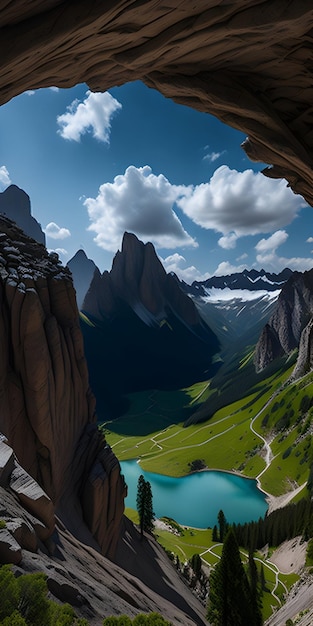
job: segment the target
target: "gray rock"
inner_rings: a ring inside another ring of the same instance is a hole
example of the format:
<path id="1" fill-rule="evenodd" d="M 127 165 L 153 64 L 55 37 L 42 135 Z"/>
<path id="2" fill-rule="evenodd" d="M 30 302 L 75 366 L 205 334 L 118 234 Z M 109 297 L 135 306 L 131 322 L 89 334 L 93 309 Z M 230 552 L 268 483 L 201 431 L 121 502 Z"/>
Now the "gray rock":
<path id="1" fill-rule="evenodd" d="M 9 563 L 15 564 L 19 564 L 22 558 L 22 551 L 21 547 L 15 539 L 8 530 L 5 528 L 0 530 L 0 563 L 4 564 Z"/>
<path id="2" fill-rule="evenodd" d="M 14 468 L 14 452 L 7 444 L 0 440 L 0 486 L 5 487 L 8 485 L 10 476 Z"/>

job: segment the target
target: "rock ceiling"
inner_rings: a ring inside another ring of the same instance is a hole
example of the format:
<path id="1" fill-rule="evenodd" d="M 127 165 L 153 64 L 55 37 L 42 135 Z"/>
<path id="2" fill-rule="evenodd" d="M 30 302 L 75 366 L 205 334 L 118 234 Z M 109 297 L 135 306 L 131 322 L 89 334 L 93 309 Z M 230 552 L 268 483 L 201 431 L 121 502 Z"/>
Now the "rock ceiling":
<path id="1" fill-rule="evenodd" d="M 313 4 L 308 0 L 90 0 L 31 0 L 2 0 L 0 16 L 1 38 L 0 104 L 25 90 L 51 86 L 70 87 L 85 81 L 93 91 L 103 91 L 113 86 L 138 79 L 178 102 L 212 114 L 227 124 L 245 132 L 248 137 L 243 146 L 249 158 L 269 164 L 263 173 L 274 178 L 286 178 L 295 193 L 301 194 L 313 206 Z"/>

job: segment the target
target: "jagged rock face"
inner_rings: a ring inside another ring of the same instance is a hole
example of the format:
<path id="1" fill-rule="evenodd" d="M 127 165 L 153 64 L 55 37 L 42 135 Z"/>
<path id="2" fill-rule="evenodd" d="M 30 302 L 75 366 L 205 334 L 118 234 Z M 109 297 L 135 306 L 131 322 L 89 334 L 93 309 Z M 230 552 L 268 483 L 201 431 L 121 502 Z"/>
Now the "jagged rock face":
<path id="1" fill-rule="evenodd" d="M 303 375 L 307 372 L 313 369 L 313 319 L 311 319 L 307 325 L 303 330 L 300 339 L 299 347 L 299 351 L 296 365 L 293 372 L 293 377 L 298 378 Z"/>
<path id="2" fill-rule="evenodd" d="M 15 185 L 10 185 L 4 192 L 0 193 L 0 213 L 4 214 L 17 223 L 17 224 L 26 234 L 34 239 L 45 246 L 45 235 L 36 219 L 31 214 L 31 205 L 29 196 L 21 189 Z"/>
<path id="3" fill-rule="evenodd" d="M 101 274 L 97 269 L 82 306 L 82 328 L 85 341 L 85 348 L 92 386 L 97 398 L 99 420 L 110 419 L 125 410 L 124 393 L 152 388 L 181 388 L 214 374 L 218 367 L 213 358 L 219 349 L 219 342 L 215 334 L 201 318 L 193 302 L 181 289 L 177 278 L 166 273 L 151 243 L 144 244 L 133 234 L 125 233 L 121 249 L 114 258 L 111 271 Z"/>
<path id="4" fill-rule="evenodd" d="M 69 87 L 85 81 L 93 91 L 102 91 L 133 80 L 141 80 L 180 103 L 213 114 L 227 124 L 243 131 L 249 136 L 243 148 L 251 159 L 274 165 L 264 173 L 272 178 L 286 178 L 294 191 L 303 195 L 309 203 L 313 205 L 312 142 L 312 62 L 311 33 L 313 26 L 313 9 L 309 2 L 286 3 L 279 0 L 234 0 L 227 2 L 199 0 L 179 3 L 175 0 L 160 3 L 150 0 L 137 0 L 125 3 L 120 0 L 112 4 L 97 2 L 90 5 L 83 0 L 72 3 L 51 0 L 47 2 L 16 0 L 5 5 L 1 12 L 1 43 L 0 102 L 4 103 L 24 90 L 50 86 Z"/>
<path id="5" fill-rule="evenodd" d="M 310 343 L 310 326 L 307 327 L 313 314 L 313 270 L 303 273 L 295 272 L 284 286 L 278 299 L 275 310 L 268 323 L 264 328 L 256 347 L 255 354 L 255 363 L 257 371 L 261 371 L 263 369 L 276 358 L 289 353 L 296 348 L 298 348 L 301 340 L 301 363 L 310 361 L 309 355 L 311 350 Z M 306 326 L 307 328 L 301 339 L 301 335 Z"/>
<path id="6" fill-rule="evenodd" d="M 82 306 L 83 310 L 89 313 L 95 318 L 101 319 L 112 316 L 116 313 L 119 299 L 125 301 L 144 321 L 155 318 L 162 320 L 166 315 L 165 308 L 169 307 L 178 311 L 180 316 L 187 324 L 196 325 L 201 323 L 201 319 L 191 299 L 184 294 L 179 285 L 179 281 L 171 275 L 167 274 L 151 243 L 144 244 L 133 233 L 124 233 L 121 250 L 117 252 L 113 260 L 112 268 L 110 272 L 105 271 L 101 276 L 99 271 L 95 273 L 94 282 L 87 293 Z"/>
<path id="7" fill-rule="evenodd" d="M 120 474 L 117 460 L 95 427 L 95 401 L 90 389 L 75 294 L 69 270 L 62 267 L 55 253 L 48 254 L 44 246 L 29 238 L 9 220 L 3 217 L 0 220 L 0 394 L 0 431 L 5 435 L 23 467 L 45 490 L 62 516 L 68 516 L 73 530 L 83 533 L 85 516 L 104 552 L 109 552 L 115 541 L 123 511 L 124 481 Z M 90 491 L 89 498 L 93 503 L 93 513 L 83 511 L 86 497 L 80 497 L 88 482 Z M 104 498 L 111 486 L 115 485 L 115 496 L 110 500 Z M 103 525 L 100 529 L 99 518 L 103 518 Z M 77 453 L 80 463 L 75 463 Z"/>

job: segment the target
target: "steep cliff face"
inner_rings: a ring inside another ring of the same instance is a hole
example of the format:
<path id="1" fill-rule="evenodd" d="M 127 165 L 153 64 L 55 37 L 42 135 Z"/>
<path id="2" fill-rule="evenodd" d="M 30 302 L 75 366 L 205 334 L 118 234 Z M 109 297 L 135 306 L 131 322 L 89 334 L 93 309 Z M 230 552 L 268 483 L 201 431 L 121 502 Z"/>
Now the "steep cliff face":
<path id="1" fill-rule="evenodd" d="M 66 88 L 85 81 L 93 91 L 104 91 L 113 86 L 136 80 L 141 80 L 180 103 L 212 114 L 249 136 L 243 147 L 250 158 L 274 166 L 265 170 L 265 174 L 273 178 L 286 178 L 294 191 L 303 195 L 313 205 L 312 151 L 313 147 L 312 118 L 312 46 L 313 10 L 310 2 L 283 2 L 279 0 L 231 0 L 227 2 L 199 0 L 188 2 L 146 0 L 143 7 L 142 0 L 88 3 L 78 0 L 74 3 L 57 0 L 27 2 L 16 0 L 5 3 L 0 16 L 1 37 L 0 42 L 0 100 L 1 104 L 25 90 L 54 85 Z"/>
<path id="2" fill-rule="evenodd" d="M 255 363 L 257 371 L 261 371 L 276 358 L 289 353 L 296 348 L 298 348 L 301 340 L 301 348 L 299 355 L 302 364 L 307 363 L 311 351 L 310 340 L 311 334 L 308 325 L 313 314 L 313 270 L 303 273 L 295 272 L 283 287 L 277 302 L 275 310 L 268 323 L 264 328 L 256 347 L 255 354 Z M 299 366 L 295 369 L 299 372 L 303 370 L 299 360 Z M 307 326 L 307 328 L 301 339 L 302 332 Z"/>
<path id="3" fill-rule="evenodd" d="M 0 403 L 0 431 L 5 435 L 24 469 L 43 487 L 61 515 L 67 518 L 69 526 L 75 533 L 88 534 L 85 521 L 104 553 L 113 551 L 123 510 L 124 482 L 120 475 L 118 462 L 95 428 L 95 400 L 90 390 L 75 295 L 69 271 L 61 266 L 57 255 L 47 253 L 45 247 L 30 239 L 9 220 L 3 217 L 0 220 Z M 113 496 L 108 496 L 111 489 Z"/>

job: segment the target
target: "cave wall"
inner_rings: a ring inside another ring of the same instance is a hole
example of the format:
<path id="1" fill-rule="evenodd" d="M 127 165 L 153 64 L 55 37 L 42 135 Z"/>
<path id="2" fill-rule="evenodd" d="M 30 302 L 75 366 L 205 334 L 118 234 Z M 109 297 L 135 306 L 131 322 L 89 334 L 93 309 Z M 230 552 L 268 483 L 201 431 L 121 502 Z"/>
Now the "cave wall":
<path id="1" fill-rule="evenodd" d="M 249 158 L 271 165 L 263 171 L 267 176 L 286 179 L 294 191 L 300 194 L 313 206 L 312 176 L 313 120 L 312 98 L 313 6 L 306 0 L 283 2 L 279 0 L 234 0 L 227 2 L 199 0 L 189 1 L 121 0 L 117 1 L 53 0 L 38 1 L 13 0 L 4 3 L 0 15 L 0 65 L 0 104 L 25 90 L 51 86 L 69 87 L 84 81 L 94 91 L 104 91 L 113 86 L 139 79 L 177 102 L 214 115 L 227 124 L 245 132 L 248 137 L 243 146 Z"/>

